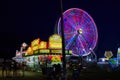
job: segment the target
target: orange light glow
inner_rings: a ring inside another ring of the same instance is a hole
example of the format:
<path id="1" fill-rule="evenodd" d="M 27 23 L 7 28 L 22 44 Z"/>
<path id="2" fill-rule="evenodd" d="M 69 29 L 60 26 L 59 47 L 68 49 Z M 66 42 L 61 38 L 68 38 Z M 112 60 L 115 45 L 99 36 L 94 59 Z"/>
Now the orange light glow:
<path id="1" fill-rule="evenodd" d="M 31 47 L 28 47 L 28 48 L 25 55 L 32 55 L 33 53 L 33 51 Z"/>

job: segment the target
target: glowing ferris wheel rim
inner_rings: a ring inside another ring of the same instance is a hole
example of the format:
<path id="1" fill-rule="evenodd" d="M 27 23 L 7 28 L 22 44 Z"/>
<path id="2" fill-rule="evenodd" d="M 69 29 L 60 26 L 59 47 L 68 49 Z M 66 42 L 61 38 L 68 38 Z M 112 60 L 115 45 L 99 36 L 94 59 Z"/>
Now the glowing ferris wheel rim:
<path id="1" fill-rule="evenodd" d="M 79 55 L 86 56 L 90 54 L 95 47 L 97 43 L 98 37 L 98 33 L 96 25 L 94 21 L 90 15 L 88 13 L 81 9 L 77 8 L 71 8 L 67 10 L 63 13 L 64 24 L 64 28 L 65 42 L 65 48 L 68 49 L 72 49 L 73 53 L 73 55 Z M 61 17 L 58 22 L 57 31 L 59 32 L 57 32 L 60 36 L 61 34 Z"/>

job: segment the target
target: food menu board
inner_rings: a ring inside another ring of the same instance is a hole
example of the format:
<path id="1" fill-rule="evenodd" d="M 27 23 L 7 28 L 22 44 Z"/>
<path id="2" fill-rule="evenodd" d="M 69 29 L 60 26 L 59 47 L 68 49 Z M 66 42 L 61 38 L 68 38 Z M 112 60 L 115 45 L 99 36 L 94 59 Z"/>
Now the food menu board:
<path id="1" fill-rule="evenodd" d="M 62 50 L 51 50 L 51 53 L 62 53 Z"/>
<path id="2" fill-rule="evenodd" d="M 50 53 L 50 50 L 48 49 L 42 49 L 38 51 L 41 53 Z"/>

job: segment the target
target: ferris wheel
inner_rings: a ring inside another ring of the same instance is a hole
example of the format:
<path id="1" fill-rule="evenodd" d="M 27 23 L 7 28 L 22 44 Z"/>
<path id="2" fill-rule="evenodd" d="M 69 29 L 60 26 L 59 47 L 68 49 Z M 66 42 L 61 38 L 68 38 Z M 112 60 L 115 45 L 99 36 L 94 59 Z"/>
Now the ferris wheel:
<path id="1" fill-rule="evenodd" d="M 65 45 L 65 49 L 72 50 L 74 56 L 75 55 L 86 56 L 90 54 L 96 46 L 98 38 L 98 34 L 96 24 L 95 25 L 94 21 L 90 15 L 85 11 L 81 9 L 77 8 L 72 8 L 67 10 L 63 13 L 64 29 Z M 61 34 L 61 19 L 60 17 L 57 25 L 57 32 L 60 36 Z"/>

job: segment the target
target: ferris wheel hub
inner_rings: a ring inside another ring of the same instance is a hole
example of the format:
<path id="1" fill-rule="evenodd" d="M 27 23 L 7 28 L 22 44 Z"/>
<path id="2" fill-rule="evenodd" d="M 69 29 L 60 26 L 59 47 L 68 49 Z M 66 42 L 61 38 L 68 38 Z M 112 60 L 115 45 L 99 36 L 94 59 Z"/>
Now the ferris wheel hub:
<path id="1" fill-rule="evenodd" d="M 84 33 L 83 32 L 81 28 L 78 30 L 79 35 L 80 34 Z"/>

